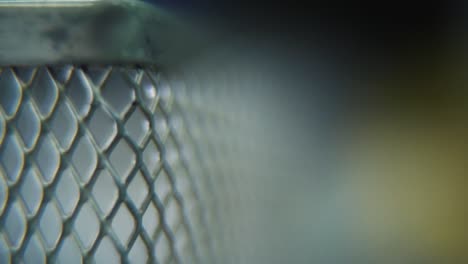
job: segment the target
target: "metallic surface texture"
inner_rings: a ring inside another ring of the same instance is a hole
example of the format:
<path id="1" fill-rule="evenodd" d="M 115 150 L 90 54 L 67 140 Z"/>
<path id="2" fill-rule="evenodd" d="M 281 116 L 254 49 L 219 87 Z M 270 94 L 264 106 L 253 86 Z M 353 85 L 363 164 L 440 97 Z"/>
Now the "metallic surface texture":
<path id="1" fill-rule="evenodd" d="M 130 0 L 0 1 L 0 137 L 0 263 L 217 263 L 238 262 L 246 249 L 252 251 L 251 243 L 238 238 L 250 239 L 251 230 L 247 224 L 256 216 L 248 205 L 254 197 L 251 173 L 247 173 L 251 160 L 250 149 L 239 148 L 238 142 L 253 143 L 242 139 L 254 132 L 255 125 L 249 123 L 246 109 L 237 107 L 243 100 L 237 89 L 201 82 L 185 75 L 175 76 L 163 73 L 163 66 L 174 64 L 209 41 L 207 36 L 156 6 Z"/>
<path id="2" fill-rule="evenodd" d="M 92 261 L 99 263 L 130 261 L 134 263 L 209 263 L 219 258 L 224 246 L 237 234 L 229 208 L 243 206 L 236 197 L 248 191 L 249 187 L 234 192 L 235 185 L 229 184 L 233 176 L 241 172 L 242 163 L 235 151 L 235 138 L 223 143 L 223 137 L 236 134 L 237 128 L 232 126 L 237 109 L 229 116 L 216 110 L 216 103 L 201 103 L 199 90 L 195 88 L 188 92 L 183 82 L 170 83 L 157 69 L 128 67 L 63 65 L 55 67 L 5 67 L 0 70 L 0 187 L 0 262 L 42 263 L 52 261 L 63 263 L 78 263 Z M 224 191 L 228 185 L 231 191 Z"/>
<path id="3" fill-rule="evenodd" d="M 170 81 L 156 65 L 169 65 L 183 59 L 208 38 L 163 10 L 140 1 L 80 0 L 76 1 L 0 1 L 0 137 L 0 263 L 114 263 L 121 262 L 144 263 L 220 263 L 228 250 L 230 256 L 239 255 L 239 247 L 229 248 L 238 235 L 233 207 L 242 207 L 238 200 L 249 188 L 235 193 L 233 184 L 227 191 L 227 185 L 243 166 L 234 139 L 224 143 L 220 135 L 234 137 L 238 128 L 235 119 L 240 117 L 235 109 L 230 115 L 218 110 L 222 101 L 212 96 L 224 90 L 204 96 L 208 89 L 187 88 L 184 81 Z M 229 166 L 237 163 L 238 168 Z"/>

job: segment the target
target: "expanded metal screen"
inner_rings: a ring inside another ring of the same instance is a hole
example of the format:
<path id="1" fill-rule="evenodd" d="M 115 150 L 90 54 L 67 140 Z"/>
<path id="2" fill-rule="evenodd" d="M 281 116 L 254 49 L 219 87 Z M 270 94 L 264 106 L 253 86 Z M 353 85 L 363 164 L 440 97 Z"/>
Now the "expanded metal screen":
<path id="1" fill-rule="evenodd" d="M 186 82 L 170 80 L 155 68 L 62 65 L 31 67 L 3 67 L 0 72 L 0 262 L 41 263 L 55 261 L 62 263 L 79 263 L 83 262 L 114 263 L 119 261 L 169 263 L 197 263 L 218 262 L 221 253 L 237 235 L 232 223 L 232 208 L 241 206 L 239 200 L 248 189 L 239 190 L 232 176 L 241 171 L 235 135 L 242 138 L 234 118 L 239 118 L 239 111 L 234 104 L 230 110 L 224 99 L 223 111 L 218 111 L 223 101 L 216 100 L 216 95 L 227 91 L 219 87 L 210 96 L 206 96 L 208 89 L 187 88 Z M 230 255 L 235 255 L 236 248 L 231 248 Z"/>
<path id="2" fill-rule="evenodd" d="M 252 255 L 266 255 L 268 246 L 264 246 L 263 253 L 256 247 L 265 241 L 267 214 L 258 211 L 268 211 L 259 197 L 269 182 L 263 177 L 278 168 L 267 164 L 266 153 L 279 146 L 275 143 L 268 148 L 266 142 L 269 135 L 260 111 L 270 111 L 261 104 L 264 93 L 256 97 L 253 87 L 259 87 L 257 65 L 236 61 L 238 56 L 214 47 L 206 54 L 200 49 L 214 38 L 209 34 L 162 8 L 131 0 L 102 0 L 0 1 L 0 263 L 256 263 Z"/>
<path id="3" fill-rule="evenodd" d="M 468 244 L 466 178 L 466 96 L 460 84 L 465 83 L 464 38 L 453 33 L 464 27 L 462 20 L 456 16 L 440 28 L 440 38 L 426 38 L 426 30 L 405 42 L 416 40 L 409 49 L 381 49 L 358 25 L 346 26 L 347 19 L 329 20 L 315 15 L 313 26 L 305 27 L 301 17 L 294 23 L 281 11 L 267 19 L 268 9 L 276 5 L 269 3 L 251 12 L 230 12 L 235 5 L 195 6 L 136 0 L 0 0 L 0 263 L 255 263 L 468 263 L 466 249 Z M 195 14 L 211 15 L 202 19 Z"/>

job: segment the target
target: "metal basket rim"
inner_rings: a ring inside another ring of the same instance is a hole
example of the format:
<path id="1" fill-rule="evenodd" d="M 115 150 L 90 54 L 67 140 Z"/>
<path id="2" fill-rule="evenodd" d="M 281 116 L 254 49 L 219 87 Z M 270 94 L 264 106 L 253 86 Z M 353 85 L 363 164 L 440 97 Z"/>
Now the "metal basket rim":
<path id="1" fill-rule="evenodd" d="M 0 0 L 0 48 L 0 66 L 23 65 L 68 64 L 143 64 L 156 64 L 160 65 L 169 64 L 184 58 L 188 53 L 202 46 L 206 41 L 208 35 L 204 35 L 200 30 L 164 8 L 141 1 L 127 0 L 24 0 L 17 1 L 7 0 Z"/>

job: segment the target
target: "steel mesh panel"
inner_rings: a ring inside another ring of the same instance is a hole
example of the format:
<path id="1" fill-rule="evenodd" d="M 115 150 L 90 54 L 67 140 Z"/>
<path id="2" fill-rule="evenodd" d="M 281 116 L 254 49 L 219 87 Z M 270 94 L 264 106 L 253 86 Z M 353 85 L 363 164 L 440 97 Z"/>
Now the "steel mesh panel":
<path id="1" fill-rule="evenodd" d="M 232 161 L 239 159 L 237 143 L 245 139 L 234 121 L 239 115 L 236 105 L 217 100 L 216 94 L 229 91 L 218 87 L 216 92 L 186 87 L 184 82 L 171 83 L 162 73 L 152 68 L 66 65 L 54 67 L 5 67 L 0 72 L 0 214 L 0 262 L 15 262 L 38 263 L 48 261 L 57 261 L 63 263 L 131 261 L 137 263 L 204 263 L 221 261 L 222 252 L 230 251 L 234 256 L 236 248 L 232 246 L 241 228 L 232 223 L 234 208 L 241 206 L 240 200 L 253 199 L 243 195 L 247 190 L 240 191 L 239 180 L 230 176 L 242 174 L 242 167 Z M 191 80 L 195 87 L 199 82 Z"/>

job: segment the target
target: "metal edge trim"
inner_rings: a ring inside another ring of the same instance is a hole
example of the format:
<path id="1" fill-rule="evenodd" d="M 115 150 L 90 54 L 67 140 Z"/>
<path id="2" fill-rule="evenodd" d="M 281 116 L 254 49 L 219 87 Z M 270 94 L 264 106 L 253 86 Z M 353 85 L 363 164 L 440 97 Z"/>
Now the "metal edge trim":
<path id="1" fill-rule="evenodd" d="M 74 63 L 151 64 L 164 64 L 179 60 L 191 50 L 201 46 L 204 41 L 203 34 L 167 11 L 141 1 L 123 0 L 101 0 L 45 1 L 0 1 L 0 66 Z"/>

